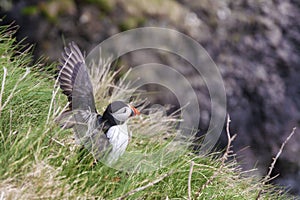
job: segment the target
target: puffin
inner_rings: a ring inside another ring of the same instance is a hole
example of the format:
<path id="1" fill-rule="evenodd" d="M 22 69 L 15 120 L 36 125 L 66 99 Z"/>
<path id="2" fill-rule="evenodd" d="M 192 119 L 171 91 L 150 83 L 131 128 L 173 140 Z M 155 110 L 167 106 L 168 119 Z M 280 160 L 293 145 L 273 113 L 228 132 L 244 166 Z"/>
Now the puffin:
<path id="1" fill-rule="evenodd" d="M 69 103 L 68 110 L 65 111 L 57 118 L 63 128 L 72 128 L 75 133 L 75 139 L 77 143 L 81 144 L 92 153 L 96 160 L 102 160 L 109 165 L 114 164 L 125 152 L 131 136 L 131 132 L 128 131 L 127 125 L 127 121 L 129 118 L 140 114 L 139 110 L 133 106 L 122 101 L 114 101 L 109 104 L 102 115 L 99 114 L 96 109 L 92 83 L 89 75 L 84 56 L 75 42 L 71 42 L 64 50 L 58 66 L 58 81 L 63 94 L 66 95 Z"/>

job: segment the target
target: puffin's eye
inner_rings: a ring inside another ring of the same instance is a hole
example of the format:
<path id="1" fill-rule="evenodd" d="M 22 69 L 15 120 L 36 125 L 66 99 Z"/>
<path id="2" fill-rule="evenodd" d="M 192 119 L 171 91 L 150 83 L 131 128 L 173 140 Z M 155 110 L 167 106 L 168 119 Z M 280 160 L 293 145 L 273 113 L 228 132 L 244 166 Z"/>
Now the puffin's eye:
<path id="1" fill-rule="evenodd" d="M 127 111 L 125 107 L 123 110 L 123 113 L 127 113 L 125 112 Z"/>

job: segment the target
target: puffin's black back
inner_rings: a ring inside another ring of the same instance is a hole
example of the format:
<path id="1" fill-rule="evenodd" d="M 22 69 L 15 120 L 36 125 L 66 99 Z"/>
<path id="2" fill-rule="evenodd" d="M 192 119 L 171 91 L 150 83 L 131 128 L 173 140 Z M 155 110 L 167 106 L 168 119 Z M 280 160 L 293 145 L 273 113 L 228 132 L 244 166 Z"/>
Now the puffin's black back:
<path id="1" fill-rule="evenodd" d="M 102 116 L 98 114 L 97 117 L 97 127 L 103 131 L 103 133 L 104 133 L 106 134 L 109 129 L 110 128 L 114 125 L 112 125 L 107 121 L 109 120 L 104 119 L 103 116 Z"/>

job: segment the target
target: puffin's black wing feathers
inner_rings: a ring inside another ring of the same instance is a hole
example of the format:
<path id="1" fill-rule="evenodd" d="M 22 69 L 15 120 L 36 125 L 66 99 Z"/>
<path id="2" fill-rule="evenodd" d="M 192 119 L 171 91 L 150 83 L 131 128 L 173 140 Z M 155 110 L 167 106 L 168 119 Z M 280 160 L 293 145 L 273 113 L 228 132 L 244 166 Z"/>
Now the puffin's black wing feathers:
<path id="1" fill-rule="evenodd" d="M 92 152 L 97 159 L 99 159 L 110 152 L 111 146 L 108 139 L 104 133 L 110 128 L 109 124 L 98 114 L 95 107 L 95 103 L 92 84 L 86 66 L 84 57 L 76 44 L 72 41 L 65 49 L 62 55 L 61 64 L 58 68 L 60 70 L 58 79 L 60 84 L 60 87 L 68 98 L 70 105 L 69 110 L 62 114 L 58 119 L 65 128 L 73 128 L 77 141 L 85 146 L 88 150 Z"/>
<path id="2" fill-rule="evenodd" d="M 70 110 L 74 110 L 78 109 L 83 110 L 89 110 L 92 112 L 96 112 L 93 89 L 89 75 L 86 66 L 84 57 L 81 52 L 78 46 L 72 41 L 65 49 L 62 55 L 62 59 L 60 61 L 61 65 L 57 67 L 60 70 L 58 79 L 60 84 L 61 89 L 62 89 L 64 94 L 68 97 L 68 100 L 70 104 Z"/>

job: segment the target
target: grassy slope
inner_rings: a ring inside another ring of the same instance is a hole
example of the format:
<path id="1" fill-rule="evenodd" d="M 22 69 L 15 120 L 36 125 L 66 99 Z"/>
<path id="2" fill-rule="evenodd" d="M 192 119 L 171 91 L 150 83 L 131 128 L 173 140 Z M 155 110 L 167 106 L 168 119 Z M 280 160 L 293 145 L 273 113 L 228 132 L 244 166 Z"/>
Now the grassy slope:
<path id="1" fill-rule="evenodd" d="M 287 199 L 287 196 L 281 195 L 272 186 L 262 186 L 256 178 L 243 176 L 234 163 L 227 163 L 220 171 L 221 160 L 212 156 L 203 157 L 189 154 L 183 155 L 175 162 L 165 168 L 149 173 L 129 173 L 117 171 L 99 163 L 93 166 L 93 157 L 74 144 L 71 131 L 62 130 L 53 123 L 53 118 L 64 105 L 61 96 L 57 95 L 50 112 L 49 108 L 52 97 L 54 81 L 45 77 L 34 67 L 30 66 L 30 56 L 18 53 L 14 39 L 8 31 L 1 28 L 0 45 L 0 82 L 1 86 L 0 119 L 0 135 L 1 139 L 0 148 L 0 196 L 10 199 L 54 198 L 61 199 L 81 197 L 113 199 L 124 195 L 131 191 L 127 198 L 132 199 L 140 198 L 147 199 L 188 198 L 188 178 L 191 160 L 195 162 L 191 183 L 191 193 L 194 198 L 195 194 L 212 175 L 216 173 L 216 177 L 199 195 L 199 199 L 255 199 L 259 191 L 263 187 L 267 190 L 262 195 L 262 199 Z M 146 185 L 150 186 L 140 191 L 135 191 L 135 189 Z M 26 73 L 26 67 L 30 67 L 30 72 L 24 77 Z M 47 120 L 49 112 L 50 119 L 48 123 Z M 7 75 L 3 76 L 6 68 Z"/>

